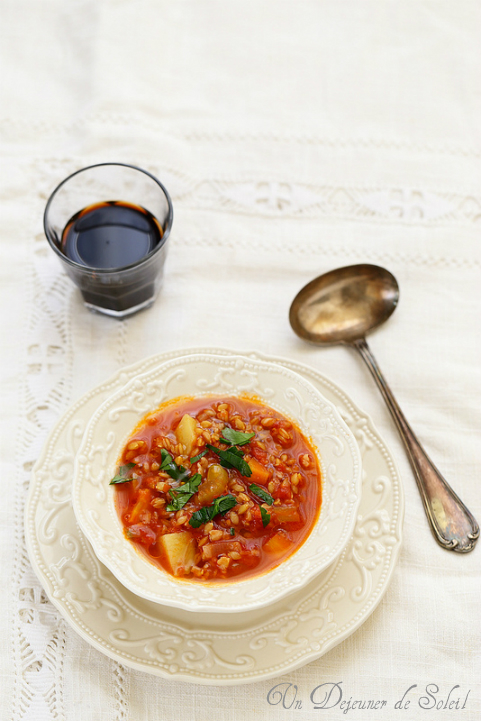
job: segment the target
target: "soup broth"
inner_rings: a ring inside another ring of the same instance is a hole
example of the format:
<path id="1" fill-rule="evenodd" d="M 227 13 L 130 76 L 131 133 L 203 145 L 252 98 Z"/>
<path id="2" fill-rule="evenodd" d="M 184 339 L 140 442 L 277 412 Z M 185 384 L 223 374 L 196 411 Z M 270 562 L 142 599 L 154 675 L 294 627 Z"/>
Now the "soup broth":
<path id="1" fill-rule="evenodd" d="M 147 416 L 137 427 L 123 450 L 116 475 L 111 482 L 116 488 L 116 503 L 126 537 L 146 553 L 151 560 L 173 576 L 204 581 L 238 579 L 270 570 L 291 555 L 308 537 L 321 509 L 321 474 L 316 454 L 310 442 L 290 419 L 256 399 L 240 397 L 177 398 Z"/>

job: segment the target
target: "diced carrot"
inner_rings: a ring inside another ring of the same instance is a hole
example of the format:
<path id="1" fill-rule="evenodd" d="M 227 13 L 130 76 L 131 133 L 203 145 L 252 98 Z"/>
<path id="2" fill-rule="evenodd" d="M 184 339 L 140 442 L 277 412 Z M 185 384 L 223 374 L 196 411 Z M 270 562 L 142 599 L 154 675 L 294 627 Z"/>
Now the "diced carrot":
<path id="1" fill-rule="evenodd" d="M 139 492 L 137 501 L 134 506 L 130 513 L 129 520 L 129 524 L 133 524 L 137 523 L 140 519 L 141 514 L 147 509 L 150 503 L 152 495 L 151 491 L 148 489 L 141 489 Z"/>
<path id="2" fill-rule="evenodd" d="M 278 532 L 268 540 L 263 546 L 263 550 L 269 553 L 278 554 L 282 553 L 289 549 L 291 545 L 291 541 L 283 532 Z"/>
<path id="3" fill-rule="evenodd" d="M 290 523 L 294 522 L 297 523 L 301 521 L 300 515 L 297 508 L 293 506 L 273 506 L 273 511 L 278 519 L 279 523 Z"/>
<path id="4" fill-rule="evenodd" d="M 249 482 L 264 485 L 268 483 L 270 477 L 270 473 L 269 469 L 264 466 L 258 461 L 254 458 L 251 457 L 248 462 L 252 472 L 251 476 L 249 478 Z"/>

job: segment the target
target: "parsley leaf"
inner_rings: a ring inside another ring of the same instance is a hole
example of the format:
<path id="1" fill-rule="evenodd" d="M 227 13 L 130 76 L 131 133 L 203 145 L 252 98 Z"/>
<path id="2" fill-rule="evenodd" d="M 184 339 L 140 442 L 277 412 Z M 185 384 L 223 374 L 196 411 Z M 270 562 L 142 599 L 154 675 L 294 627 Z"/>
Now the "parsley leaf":
<path id="1" fill-rule="evenodd" d="M 227 444 L 234 445 L 243 445 L 249 442 L 255 435 L 253 432 L 249 433 L 240 432 L 228 427 L 223 428 L 223 435 L 219 440 Z"/>
<path id="2" fill-rule="evenodd" d="M 269 524 L 271 516 L 270 515 L 261 505 L 260 507 L 261 515 L 263 526 L 264 527 L 265 527 Z"/>
<path id="3" fill-rule="evenodd" d="M 182 466 L 178 466 L 174 461 L 170 453 L 166 449 L 162 448 L 161 451 L 161 458 L 162 462 L 160 468 L 161 471 L 165 471 L 173 480 L 179 481 L 183 480 L 189 476 L 190 472 Z"/>
<path id="4" fill-rule="evenodd" d="M 170 512 L 180 510 L 190 499 L 197 491 L 202 479 L 201 474 L 194 474 L 187 482 L 175 489 L 171 489 L 169 493 L 173 500 L 172 503 L 166 506 L 166 510 Z"/>
<path id="5" fill-rule="evenodd" d="M 191 527 L 196 528 L 213 520 L 214 517 L 219 514 L 223 515 L 237 504 L 237 500 L 234 495 L 229 494 L 218 498 L 209 506 L 204 506 L 193 514 L 189 521 Z"/>
<path id="6" fill-rule="evenodd" d="M 116 484 L 120 484 L 128 482 L 134 479 L 130 476 L 131 477 L 127 477 L 128 473 L 131 468 L 135 467 L 136 464 L 132 463 L 128 463 L 119 467 L 118 472 L 112 479 L 108 485 Z"/>
<path id="7" fill-rule="evenodd" d="M 208 451 L 206 450 L 203 451 L 197 455 L 189 459 L 191 464 L 192 464 L 198 461 L 204 456 L 206 455 Z"/>
<path id="8" fill-rule="evenodd" d="M 222 466 L 225 468 L 236 468 L 244 477 L 250 477 L 252 473 L 252 470 L 248 464 L 243 458 L 240 450 L 235 448 L 231 448 L 224 450 L 217 448 L 211 444 L 206 444 L 208 448 L 218 455 Z"/>
<path id="9" fill-rule="evenodd" d="M 269 505 L 273 505 L 274 501 L 273 497 L 266 491 L 261 487 L 255 484 L 251 484 L 249 487 L 249 490 L 263 501 Z"/>
<path id="10" fill-rule="evenodd" d="M 235 530 L 232 526 L 230 529 L 230 535 L 233 536 L 235 535 Z"/>

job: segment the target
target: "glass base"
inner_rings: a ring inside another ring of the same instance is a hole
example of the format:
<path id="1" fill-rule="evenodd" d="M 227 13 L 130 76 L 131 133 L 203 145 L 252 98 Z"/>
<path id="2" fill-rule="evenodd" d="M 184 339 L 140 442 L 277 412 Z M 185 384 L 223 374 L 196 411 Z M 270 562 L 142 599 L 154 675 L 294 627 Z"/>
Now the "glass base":
<path id="1" fill-rule="evenodd" d="M 123 319 L 140 311 L 148 308 L 153 305 L 156 297 L 153 297 L 135 306 L 119 311 L 108 308 L 98 306 L 84 301 L 85 307 L 94 312 L 119 319 Z"/>

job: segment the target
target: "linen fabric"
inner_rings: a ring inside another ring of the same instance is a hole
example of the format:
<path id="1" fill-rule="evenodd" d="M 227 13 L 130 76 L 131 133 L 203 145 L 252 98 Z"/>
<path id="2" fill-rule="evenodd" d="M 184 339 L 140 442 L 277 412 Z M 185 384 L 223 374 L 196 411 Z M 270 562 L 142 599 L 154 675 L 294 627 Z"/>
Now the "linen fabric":
<path id="1" fill-rule="evenodd" d="M 360 359 L 348 347 L 318 349 L 295 338 L 287 319 L 291 299 L 311 278 L 339 266 L 363 262 L 383 265 L 396 275 L 401 289 L 399 308 L 368 341 L 404 412 L 437 466 L 480 521 L 481 422 L 480 293 L 481 145 L 480 6 L 468 0 L 408 0 L 404 2 L 252 1 L 79 0 L 74 2 L 6 0 L 2 4 L 0 144 L 2 154 L 0 292 L 3 310 L 2 491 L 0 518 L 2 597 L 0 619 L 1 718 L 18 721 L 179 719 L 246 721 L 257 718 L 284 719 L 290 714 L 306 721 L 320 718 L 309 699 L 315 686 L 341 681 L 346 700 L 387 699 L 388 705 L 372 717 L 390 720 L 398 716 L 395 704 L 414 683 L 407 719 L 428 718 L 418 701 L 429 684 L 437 685 L 436 701 L 469 695 L 464 709 L 451 713 L 463 721 L 476 721 L 481 713 L 480 688 L 481 548 L 465 556 L 441 550 L 431 535 L 405 453 L 382 400 Z M 222 346 L 243 351 L 258 350 L 302 361 L 334 379 L 372 419 L 391 449 L 402 478 L 406 499 L 403 549 L 390 586 L 379 607 L 355 634 L 318 660 L 277 680 L 236 687 L 210 687 L 161 679 L 124 666 L 100 654 L 73 631 L 47 599 L 29 564 L 23 537 L 23 513 L 30 472 L 51 427 L 70 404 L 125 365 L 154 353 L 193 346 Z M 151 171 L 169 188 L 174 204 L 174 221 L 162 292 L 152 309 L 120 322 L 88 312 L 43 236 L 42 213 L 49 194 L 64 177 L 83 166 L 106 161 L 130 162 Z M 296 685 L 303 707 L 290 711 L 267 702 L 268 690 L 280 682 Z M 338 706 L 324 713 L 329 720 L 344 717 Z M 346 716 L 359 720 L 367 716 L 354 707 Z"/>

